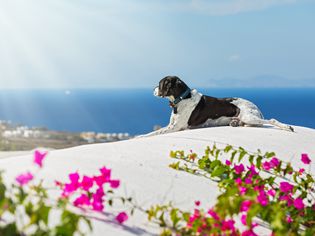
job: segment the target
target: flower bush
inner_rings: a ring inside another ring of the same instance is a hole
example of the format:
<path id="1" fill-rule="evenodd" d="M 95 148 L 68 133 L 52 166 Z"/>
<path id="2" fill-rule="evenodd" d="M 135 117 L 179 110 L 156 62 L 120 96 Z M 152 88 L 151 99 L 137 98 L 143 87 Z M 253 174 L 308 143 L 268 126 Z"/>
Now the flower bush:
<path id="1" fill-rule="evenodd" d="M 82 178 L 78 172 L 73 173 L 69 174 L 69 183 L 63 183 L 56 181 L 56 185 L 59 186 L 62 191 L 61 196 L 71 202 L 74 206 L 95 211 L 102 212 L 104 209 L 106 201 L 105 196 L 110 196 L 114 194 L 113 190 L 118 188 L 120 185 L 120 180 L 111 178 L 111 170 L 105 167 L 101 167 L 99 171 L 100 173 L 96 175 L 92 176 L 83 175 Z M 122 223 L 128 219 L 128 215 L 124 212 L 120 212 L 116 217 L 117 222 Z M 108 200 L 108 204 L 112 206 L 113 197 Z M 125 199 L 126 198 L 121 198 L 123 202 L 126 200 L 131 201 L 131 198 Z"/>
<path id="2" fill-rule="evenodd" d="M 104 195 L 110 196 L 114 194 L 113 190 L 119 187 L 121 181 L 111 178 L 111 170 L 105 167 L 102 167 L 99 174 L 93 176 L 81 175 L 77 172 L 69 174 L 69 183 L 63 183 L 55 181 L 56 185 L 60 190 L 60 197 L 56 199 L 50 198 L 47 192 L 47 188 L 43 187 L 42 180 L 36 181 L 34 172 L 28 171 L 19 175 L 15 179 L 16 183 L 14 183 L 8 187 L 3 183 L 2 172 L 0 172 L 0 235 L 72 235 L 76 234 L 83 235 L 88 232 L 82 230 L 82 226 L 86 225 L 89 230 L 92 231 L 92 227 L 90 219 L 83 211 L 75 211 L 74 207 L 86 210 L 88 209 L 100 212 L 104 210 L 105 204 L 112 205 L 113 198 L 106 200 Z M 43 162 L 47 155 L 47 152 L 42 152 L 35 150 L 33 160 L 35 167 L 41 169 L 43 166 Z M 127 212 L 120 212 L 115 218 L 118 224 L 124 223 L 128 218 Z M 48 221 L 55 210 L 53 223 Z M 59 211 L 59 219 L 55 216 Z M 129 197 L 127 201 L 132 201 Z"/>
<path id="3" fill-rule="evenodd" d="M 314 179 L 311 174 L 305 173 L 305 169 L 294 170 L 290 163 L 285 163 L 277 158 L 273 152 L 263 154 L 259 151 L 251 154 L 242 148 L 236 149 L 229 145 L 223 149 L 219 149 L 215 145 L 211 148 L 207 147 L 204 156 L 198 158 L 197 154 L 192 152 L 186 155 L 183 151 L 172 151 L 169 156 L 180 161 L 170 164 L 171 168 L 197 175 L 216 181 L 221 191 L 216 203 L 211 209 L 200 209 L 200 201 L 195 201 L 195 208 L 193 212 L 185 212 L 169 204 L 152 206 L 147 212 L 149 220 L 156 222 L 163 228 L 162 235 L 248 235 L 257 235 L 254 229 L 258 226 L 269 228 L 271 235 L 315 235 L 315 216 Z M 311 160 L 307 154 L 301 154 L 301 161 L 306 165 L 310 164 Z M 240 227 L 235 223 L 240 221 Z"/>

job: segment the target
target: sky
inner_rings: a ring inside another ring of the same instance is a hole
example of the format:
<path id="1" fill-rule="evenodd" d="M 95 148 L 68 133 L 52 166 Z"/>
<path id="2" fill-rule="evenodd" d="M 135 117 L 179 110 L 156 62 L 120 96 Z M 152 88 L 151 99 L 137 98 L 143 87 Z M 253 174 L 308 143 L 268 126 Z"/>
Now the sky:
<path id="1" fill-rule="evenodd" d="M 315 87 L 315 0 L 162 0 L 44 0 L 0 0 L 0 89 L 60 88 L 64 89 L 81 88 L 153 88 L 162 77 L 175 74 L 194 87 Z"/>

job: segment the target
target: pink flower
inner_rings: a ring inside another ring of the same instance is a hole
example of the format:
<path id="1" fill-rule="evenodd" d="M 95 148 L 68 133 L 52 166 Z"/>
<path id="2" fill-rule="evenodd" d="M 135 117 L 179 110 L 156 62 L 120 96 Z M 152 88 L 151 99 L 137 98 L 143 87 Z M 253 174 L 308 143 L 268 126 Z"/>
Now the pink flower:
<path id="1" fill-rule="evenodd" d="M 200 210 L 198 209 L 194 209 L 194 214 L 196 217 L 200 217 Z"/>
<path id="2" fill-rule="evenodd" d="M 257 197 L 257 201 L 263 206 L 266 206 L 268 204 L 269 200 L 266 193 L 263 191 L 261 191 Z"/>
<path id="3" fill-rule="evenodd" d="M 72 192 L 76 191 L 79 187 L 80 186 L 79 181 L 80 176 L 79 175 L 76 171 L 75 173 L 73 173 L 69 174 L 70 183 L 65 184 L 64 187 L 62 195 L 64 197 L 68 197 Z"/>
<path id="4" fill-rule="evenodd" d="M 291 217 L 289 216 L 288 215 L 286 219 L 287 223 L 292 223 L 293 221 Z"/>
<path id="5" fill-rule="evenodd" d="M 103 196 L 105 195 L 104 191 L 102 187 L 99 187 L 93 195 L 92 193 L 92 206 L 93 210 L 98 211 L 102 211 L 104 209 L 103 200 Z"/>
<path id="6" fill-rule="evenodd" d="M 255 168 L 255 165 L 251 165 L 250 167 L 247 167 L 250 172 L 251 172 L 250 176 L 257 175 L 258 173 Z"/>
<path id="7" fill-rule="evenodd" d="M 293 199 L 291 195 L 290 194 L 288 195 L 280 196 L 279 199 L 281 201 L 287 201 L 287 205 L 289 206 L 293 205 Z"/>
<path id="8" fill-rule="evenodd" d="M 299 175 L 302 175 L 305 171 L 305 169 L 304 168 L 300 168 L 299 171 Z"/>
<path id="9" fill-rule="evenodd" d="M 188 226 L 192 226 L 192 225 L 194 222 L 198 217 L 194 215 L 192 215 L 189 217 Z"/>
<path id="10" fill-rule="evenodd" d="M 275 197 L 276 193 L 277 192 L 273 189 L 271 189 L 267 191 L 267 194 L 273 197 Z"/>
<path id="11" fill-rule="evenodd" d="M 78 173 L 77 172 L 69 174 L 69 178 L 71 182 L 71 183 L 75 184 L 76 182 L 78 184 L 79 183 L 79 179 L 80 177 Z"/>
<path id="12" fill-rule="evenodd" d="M 308 154 L 303 153 L 301 156 L 301 161 L 305 164 L 310 164 L 311 160 L 308 155 Z"/>
<path id="13" fill-rule="evenodd" d="M 238 165 L 234 165 L 234 169 L 236 173 L 237 174 L 241 174 L 244 170 L 244 165 L 242 164 Z"/>
<path id="14" fill-rule="evenodd" d="M 271 164 L 273 168 L 278 166 L 280 163 L 280 161 L 275 157 L 273 157 L 270 162 L 270 164 Z"/>
<path id="15" fill-rule="evenodd" d="M 245 184 L 252 184 L 252 179 L 250 178 L 245 178 L 245 182 L 244 180 Z"/>
<path id="16" fill-rule="evenodd" d="M 103 184 L 107 182 L 107 179 L 102 175 L 98 175 L 100 176 L 94 176 L 93 178 L 95 182 L 98 186 L 103 186 Z"/>
<path id="17" fill-rule="evenodd" d="M 195 205 L 198 206 L 200 206 L 200 202 L 201 203 L 198 199 L 198 201 L 195 201 Z"/>
<path id="18" fill-rule="evenodd" d="M 247 189 L 246 187 L 240 186 L 239 189 L 241 195 L 244 195 L 246 193 Z"/>
<path id="19" fill-rule="evenodd" d="M 96 191 L 96 193 L 95 194 L 101 197 L 105 196 L 105 194 L 103 188 L 99 187 Z"/>
<path id="20" fill-rule="evenodd" d="M 104 167 L 100 169 L 100 171 L 102 175 L 105 179 L 107 181 L 109 181 L 111 177 L 111 169 L 106 169 L 108 168 Z"/>
<path id="21" fill-rule="evenodd" d="M 110 180 L 110 184 L 111 188 L 118 188 L 120 185 L 120 181 L 118 180 Z"/>
<path id="22" fill-rule="evenodd" d="M 43 152 L 41 153 L 40 151 L 36 150 L 34 153 L 34 163 L 37 164 L 41 169 L 43 160 L 45 158 L 48 153 L 49 152 Z"/>
<path id="23" fill-rule="evenodd" d="M 123 212 L 120 212 L 116 217 L 116 219 L 119 224 L 123 224 L 124 222 L 128 220 L 128 216 L 127 213 Z"/>
<path id="24" fill-rule="evenodd" d="M 200 217 L 200 211 L 198 209 L 194 209 L 194 214 L 190 215 L 189 221 L 190 225 L 197 219 Z"/>
<path id="25" fill-rule="evenodd" d="M 101 202 L 103 201 L 94 201 L 93 200 L 92 205 L 93 210 L 101 212 L 102 210 L 103 212 L 104 207 L 103 203 Z"/>
<path id="26" fill-rule="evenodd" d="M 81 194 L 78 198 L 77 197 L 73 203 L 76 207 L 77 206 L 90 205 L 91 203 L 90 204 L 90 199 L 86 194 Z"/>
<path id="27" fill-rule="evenodd" d="M 242 179 L 241 178 L 237 178 L 236 180 L 235 178 L 235 183 L 237 183 L 239 185 L 243 184 L 242 183 Z"/>
<path id="28" fill-rule="evenodd" d="M 292 192 L 294 186 L 287 182 L 280 182 L 280 191 L 285 193 L 288 192 Z"/>
<path id="29" fill-rule="evenodd" d="M 294 207 L 299 210 L 304 209 L 305 205 L 304 207 L 303 199 L 301 198 L 296 198 L 293 203 Z"/>
<path id="30" fill-rule="evenodd" d="M 251 205 L 252 204 L 250 200 L 244 200 L 241 204 L 240 210 L 241 212 L 245 212 L 248 211 Z"/>
<path id="31" fill-rule="evenodd" d="M 208 212 L 209 215 L 216 220 L 219 220 L 220 218 L 216 212 L 214 210 L 210 209 Z"/>
<path id="32" fill-rule="evenodd" d="M 250 230 L 247 230 L 243 232 L 242 232 L 241 236 L 257 236 L 257 235 L 252 229 L 248 229 Z"/>
<path id="33" fill-rule="evenodd" d="M 248 224 L 246 222 L 247 216 L 248 215 L 244 214 L 241 216 L 241 220 L 242 224 L 246 226 Z"/>
<path id="34" fill-rule="evenodd" d="M 261 186 L 258 185 L 256 186 L 254 186 L 254 191 L 255 191 L 259 192 L 264 191 L 264 185 L 259 185 Z"/>
<path id="35" fill-rule="evenodd" d="M 61 187 L 64 185 L 59 181 L 56 180 L 54 181 L 56 186 Z"/>
<path id="36" fill-rule="evenodd" d="M 231 162 L 228 160 L 226 160 L 225 163 L 228 167 L 229 166 L 231 165 Z"/>
<path id="37" fill-rule="evenodd" d="M 235 221 L 233 220 L 224 220 L 223 219 L 222 224 L 221 230 L 223 231 L 232 230 L 230 231 L 235 231 L 235 227 L 234 225 Z"/>
<path id="38" fill-rule="evenodd" d="M 262 165 L 263 169 L 267 170 L 267 171 L 271 169 L 271 164 L 270 163 L 266 161 L 267 162 L 263 162 Z"/>
<path id="39" fill-rule="evenodd" d="M 83 176 L 82 183 L 81 181 L 81 186 L 83 190 L 88 191 L 93 185 L 93 178 L 91 178 L 87 176 Z"/>
<path id="40" fill-rule="evenodd" d="M 96 192 L 97 193 L 95 193 L 92 195 L 93 201 L 100 202 L 104 201 L 103 200 L 103 196 L 105 196 L 105 194 L 103 188 L 98 188 Z"/>
<path id="41" fill-rule="evenodd" d="M 15 180 L 19 183 L 19 185 L 23 186 L 24 185 L 31 181 L 34 177 L 30 172 L 26 172 L 28 173 L 21 174 L 17 176 Z"/>

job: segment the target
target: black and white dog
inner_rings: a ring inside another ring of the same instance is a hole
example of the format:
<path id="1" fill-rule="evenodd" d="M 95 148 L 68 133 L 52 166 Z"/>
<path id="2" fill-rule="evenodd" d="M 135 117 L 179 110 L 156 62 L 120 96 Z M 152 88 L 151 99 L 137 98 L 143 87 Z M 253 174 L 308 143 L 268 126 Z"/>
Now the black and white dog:
<path id="1" fill-rule="evenodd" d="M 155 96 L 169 99 L 170 105 L 173 109 L 169 124 L 165 127 L 158 130 L 142 136 L 149 136 L 173 132 L 187 129 L 218 126 L 263 126 L 264 124 L 268 124 L 279 127 L 281 129 L 289 131 L 293 131 L 293 128 L 274 119 L 266 120 L 256 105 L 251 102 L 241 98 L 218 98 L 207 96 L 197 92 L 195 89 L 191 90 L 182 80 L 175 76 L 167 76 L 160 81 L 158 86 L 154 89 L 154 94 Z"/>

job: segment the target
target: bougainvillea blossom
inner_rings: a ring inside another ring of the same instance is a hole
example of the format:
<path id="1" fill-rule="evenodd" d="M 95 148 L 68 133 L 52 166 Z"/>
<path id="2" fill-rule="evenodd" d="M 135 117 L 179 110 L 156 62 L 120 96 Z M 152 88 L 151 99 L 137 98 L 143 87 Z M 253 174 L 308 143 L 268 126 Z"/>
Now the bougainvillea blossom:
<path id="1" fill-rule="evenodd" d="M 15 180 L 19 183 L 18 184 L 22 186 L 25 185 L 31 181 L 34 177 L 32 173 L 28 172 L 26 172 L 26 173 L 18 175 Z"/>
<path id="2" fill-rule="evenodd" d="M 311 159 L 309 158 L 308 154 L 303 153 L 302 155 L 301 153 L 301 161 L 305 164 L 310 164 L 311 163 Z"/>
<path id="3" fill-rule="evenodd" d="M 39 150 L 35 150 L 34 155 L 34 163 L 40 167 L 41 169 L 43 165 L 43 161 L 46 156 L 49 153 L 47 152 L 40 152 Z"/>
<path id="4" fill-rule="evenodd" d="M 126 212 L 121 212 L 116 216 L 116 221 L 117 219 L 118 223 L 122 224 L 126 221 L 128 220 L 128 216 Z"/>

